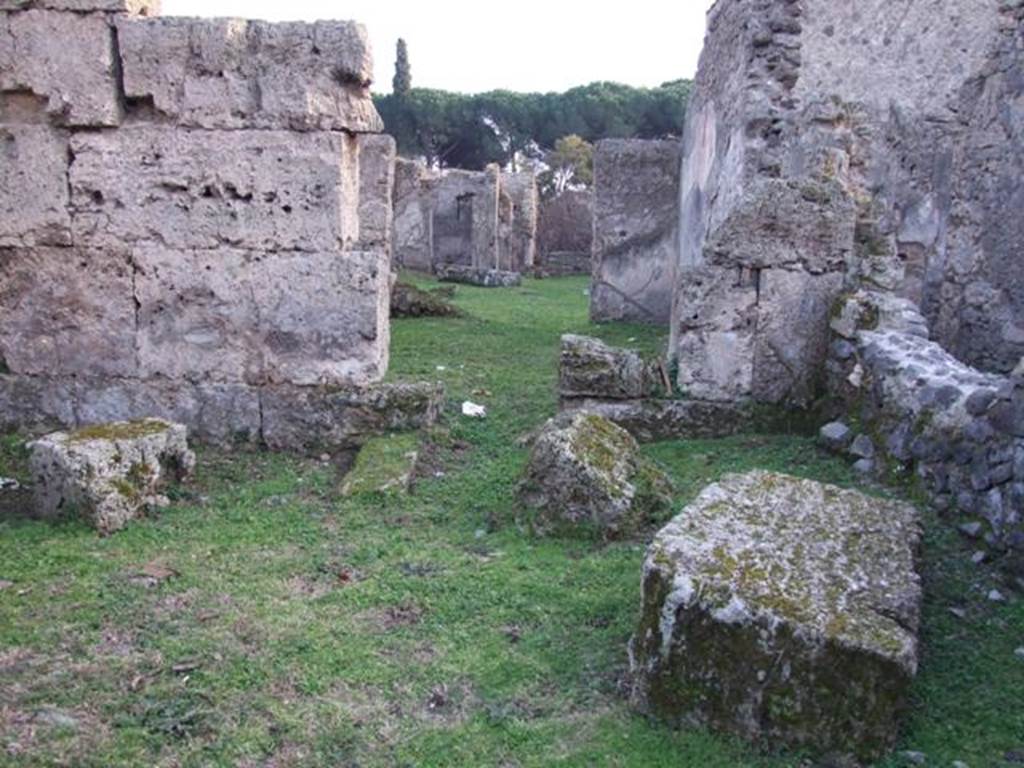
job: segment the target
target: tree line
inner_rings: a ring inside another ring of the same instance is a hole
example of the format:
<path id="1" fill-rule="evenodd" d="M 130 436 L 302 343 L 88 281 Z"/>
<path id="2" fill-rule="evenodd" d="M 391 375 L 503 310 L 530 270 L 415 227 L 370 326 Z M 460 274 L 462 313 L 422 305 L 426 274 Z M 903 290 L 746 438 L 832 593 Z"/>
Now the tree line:
<path id="1" fill-rule="evenodd" d="M 373 97 L 388 132 L 396 138 L 400 155 L 425 158 L 431 165 L 478 170 L 493 162 L 514 169 L 525 160 L 541 159 L 555 148 L 558 140 L 573 136 L 590 143 L 606 138 L 661 138 L 681 134 L 691 82 L 686 80 L 671 81 L 655 88 L 639 88 L 612 82 L 597 82 L 560 93 L 522 93 L 500 90 L 477 94 L 463 94 L 443 90 L 413 87 L 407 46 L 399 40 L 393 93 Z"/>

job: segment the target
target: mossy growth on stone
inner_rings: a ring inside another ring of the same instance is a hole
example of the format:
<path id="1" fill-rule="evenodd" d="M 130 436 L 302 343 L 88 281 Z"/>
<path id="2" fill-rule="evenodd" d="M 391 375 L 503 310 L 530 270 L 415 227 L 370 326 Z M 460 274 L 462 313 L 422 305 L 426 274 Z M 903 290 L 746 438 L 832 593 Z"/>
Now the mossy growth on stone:
<path id="1" fill-rule="evenodd" d="M 630 645 L 635 700 L 642 709 L 672 721 L 703 724 L 771 747 L 788 746 L 874 759 L 891 746 L 917 664 L 917 631 L 922 594 L 915 564 L 920 533 L 917 511 L 908 504 L 872 498 L 856 492 L 773 473 L 757 472 L 730 476 L 709 487 L 654 538 L 644 562 L 642 617 Z"/>
<path id="2" fill-rule="evenodd" d="M 579 413 L 565 426 L 550 422 L 536 439 L 518 494 L 522 510 L 520 520 L 536 534 L 611 539 L 632 535 L 650 523 L 671 503 L 672 489 L 667 476 L 649 460 L 640 454 L 638 444 L 628 432 L 602 417 L 587 413 Z"/>
<path id="3" fill-rule="evenodd" d="M 355 464 L 343 483 L 342 493 L 347 496 L 369 493 L 388 494 L 399 494 L 409 492 L 419 456 L 420 437 L 419 433 L 403 433 L 375 437 L 366 442 L 359 451 Z"/>
<path id="4" fill-rule="evenodd" d="M 137 439 L 165 432 L 169 427 L 169 423 L 156 419 L 143 419 L 134 421 L 108 423 L 84 427 L 73 431 L 68 434 L 68 442 L 86 442 L 96 440 L 107 440 L 111 441 Z"/>

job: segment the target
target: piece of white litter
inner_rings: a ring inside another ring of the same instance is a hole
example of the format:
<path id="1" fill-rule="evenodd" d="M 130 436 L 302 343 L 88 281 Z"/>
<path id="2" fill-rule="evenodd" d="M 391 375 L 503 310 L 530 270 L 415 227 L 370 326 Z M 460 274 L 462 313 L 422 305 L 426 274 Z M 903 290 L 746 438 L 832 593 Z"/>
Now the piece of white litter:
<path id="1" fill-rule="evenodd" d="M 20 489 L 20 484 L 17 480 L 10 478 L 0 477 L 0 490 L 5 490 L 16 491 Z"/>
<path id="2" fill-rule="evenodd" d="M 462 405 L 462 412 L 464 416 L 475 418 L 485 418 L 487 414 L 486 408 L 485 406 L 476 404 L 466 400 Z"/>
<path id="3" fill-rule="evenodd" d="M 436 368 L 437 372 L 442 372 L 446 370 L 446 366 L 440 365 L 439 364 Z"/>

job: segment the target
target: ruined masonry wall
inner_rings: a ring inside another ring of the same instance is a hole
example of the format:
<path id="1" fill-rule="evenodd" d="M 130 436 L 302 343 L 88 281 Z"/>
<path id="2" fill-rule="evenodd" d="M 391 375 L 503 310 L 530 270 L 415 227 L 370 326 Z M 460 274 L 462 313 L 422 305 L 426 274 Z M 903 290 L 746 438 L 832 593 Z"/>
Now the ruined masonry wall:
<path id="1" fill-rule="evenodd" d="M 398 158 L 396 162 L 393 207 L 394 212 L 393 261 L 396 267 L 431 273 L 445 265 L 520 272 L 533 267 L 535 257 L 538 209 L 538 196 L 536 182 L 532 174 L 507 174 L 492 166 L 481 172 L 460 170 L 434 171 L 414 161 Z"/>
<path id="2" fill-rule="evenodd" d="M 388 288 L 394 143 L 385 136 L 369 95 L 370 52 L 365 30 L 352 22 L 270 24 L 231 19 L 156 18 L 158 3 L 139 0 L 0 0 L 0 424 L 55 422 L 70 425 L 141 416 L 162 416 L 184 422 L 208 440 L 262 439 L 269 407 L 288 407 L 284 391 L 320 386 L 359 388 L 382 379 L 389 360 Z"/>
<path id="3" fill-rule="evenodd" d="M 819 392 L 828 339 L 827 310 L 845 288 L 863 286 L 918 301 L 937 340 L 961 360 L 993 372 L 1010 372 L 1024 352 L 1024 297 L 1019 280 L 1024 233 L 1018 211 L 1024 194 L 1020 105 L 1024 86 L 1024 1 L 962 0 L 837 3 L 826 0 L 719 0 L 709 14 L 709 32 L 685 126 L 679 263 L 676 270 L 672 346 L 679 360 L 680 386 L 700 398 L 808 405 Z"/>
<path id="4" fill-rule="evenodd" d="M 668 325 L 671 317 L 673 267 L 678 258 L 678 214 L 680 147 L 678 141 L 606 140 L 598 143 L 594 155 L 594 169 L 591 316 L 594 321 L 633 321 Z"/>

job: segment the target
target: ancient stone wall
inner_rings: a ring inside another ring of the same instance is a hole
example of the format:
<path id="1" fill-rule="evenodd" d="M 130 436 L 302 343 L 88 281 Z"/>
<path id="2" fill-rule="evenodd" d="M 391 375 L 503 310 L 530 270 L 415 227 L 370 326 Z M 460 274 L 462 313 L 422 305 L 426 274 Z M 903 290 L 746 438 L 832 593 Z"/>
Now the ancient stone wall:
<path id="1" fill-rule="evenodd" d="M 608 140 L 597 143 L 594 159 L 591 319 L 599 322 L 625 320 L 666 325 L 670 322 L 673 284 L 671 277 L 678 250 L 680 147 L 677 141 Z"/>
<path id="2" fill-rule="evenodd" d="M 588 190 L 568 190 L 555 197 L 541 201 L 538 210 L 536 267 L 539 273 L 553 276 L 591 273 L 591 256 L 593 237 L 593 193 Z"/>
<path id="3" fill-rule="evenodd" d="M 1024 247 L 1020 221 L 1021 170 L 1021 115 L 1022 5 L 1019 1 L 955 0 L 848 3 L 720 0 L 709 14 L 709 33 L 685 127 L 681 234 L 672 332 L 683 388 L 702 397 L 806 405 L 818 394 L 828 337 L 827 311 L 844 287 L 863 285 L 919 300 L 939 340 L 962 359 L 993 370 L 1010 371 L 1024 348 L 1018 321 L 1024 309 L 1013 267 Z"/>
<path id="4" fill-rule="evenodd" d="M 977 522 L 990 545 L 1024 549 L 1024 365 L 1010 376 L 985 373 L 965 365 L 928 338 L 926 322 L 911 302 L 883 294 L 859 291 L 841 299 L 831 323 L 833 337 L 828 363 L 829 389 L 845 407 L 844 417 L 864 430 L 855 445 L 869 467 L 880 475 L 916 475 L 934 506 L 943 513 L 955 510 Z"/>
<path id="5" fill-rule="evenodd" d="M 200 437 L 262 439 L 270 387 L 278 406 L 287 409 L 285 391 L 322 387 L 359 389 L 378 381 L 387 369 L 390 213 L 394 142 L 376 134 L 382 127 L 369 95 L 370 51 L 364 28 L 348 21 L 293 24 L 150 17 L 157 4 L 124 0 L 6 0 L 0 4 L 0 347 L 0 423 L 53 422 L 73 424 L 156 415 L 187 423 Z"/>
<path id="6" fill-rule="evenodd" d="M 445 266 L 512 272 L 520 272 L 534 265 L 538 202 L 536 183 L 532 174 L 505 174 L 494 165 L 482 172 L 459 170 L 433 171 L 416 162 L 399 158 L 396 164 L 394 194 L 394 232 L 393 259 L 396 267 L 432 273 Z"/>

